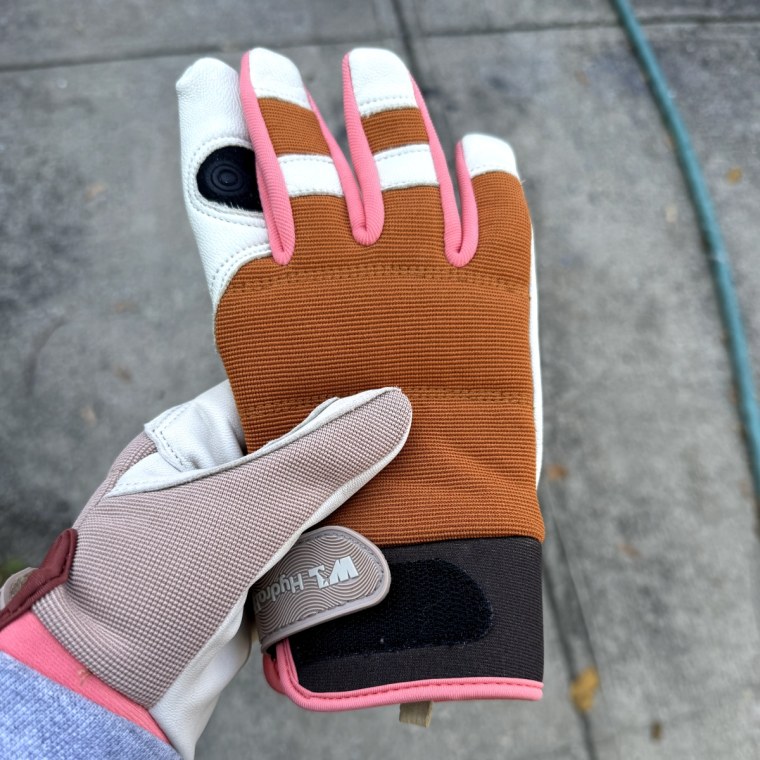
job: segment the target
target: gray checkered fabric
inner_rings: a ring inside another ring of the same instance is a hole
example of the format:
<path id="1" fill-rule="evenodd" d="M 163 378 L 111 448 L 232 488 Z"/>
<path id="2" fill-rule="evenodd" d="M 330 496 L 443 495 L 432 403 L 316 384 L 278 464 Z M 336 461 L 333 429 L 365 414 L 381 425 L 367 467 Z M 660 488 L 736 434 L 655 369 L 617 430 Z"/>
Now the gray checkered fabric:
<path id="1" fill-rule="evenodd" d="M 402 393 L 390 390 L 284 447 L 232 469 L 179 486 L 158 491 L 111 497 L 105 496 L 125 470 L 157 449 L 145 434 L 138 436 L 124 451 L 75 524 L 80 537 L 69 580 L 36 603 L 34 612 L 68 651 L 105 682 L 142 706 L 152 707 L 211 636 L 279 549 L 302 531 L 305 523 L 328 499 L 387 457 L 404 439 L 412 411 Z"/>

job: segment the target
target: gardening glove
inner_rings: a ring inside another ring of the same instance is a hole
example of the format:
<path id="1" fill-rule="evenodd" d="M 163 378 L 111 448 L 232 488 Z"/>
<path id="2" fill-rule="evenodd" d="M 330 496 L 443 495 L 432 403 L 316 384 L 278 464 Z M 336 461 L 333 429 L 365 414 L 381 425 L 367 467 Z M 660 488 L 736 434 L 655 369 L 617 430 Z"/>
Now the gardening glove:
<path id="1" fill-rule="evenodd" d="M 253 583 L 283 558 L 304 531 L 324 519 L 392 460 L 404 444 L 411 421 L 410 403 L 398 389 L 380 389 L 324 402 L 296 427 L 249 454 L 243 452 L 243 432 L 228 383 L 224 382 L 190 402 L 173 408 L 156 418 L 123 451 L 72 527 L 59 536 L 40 567 L 9 579 L 0 616 L 0 649 L 73 689 L 89 684 L 86 696 L 148 728 L 139 718 L 142 707 L 183 758 L 190 758 L 220 694 L 250 655 L 251 627 L 246 601 Z M 338 569 L 375 584 L 365 593 L 371 604 L 387 590 L 387 568 L 357 536 L 328 528 L 331 542 L 338 545 Z M 276 593 L 309 597 L 309 578 L 282 579 Z M 65 660 L 73 657 L 80 664 L 68 679 Z"/>
<path id="2" fill-rule="evenodd" d="M 419 90 L 400 59 L 386 50 L 356 49 L 343 62 L 344 110 L 353 172 L 290 60 L 265 49 L 254 49 L 243 58 L 240 76 L 218 60 L 198 60 L 178 82 L 184 195 L 211 293 L 216 344 L 227 371 L 249 450 L 288 429 L 324 396 L 389 384 L 400 386 L 413 402 L 416 421 L 403 454 L 327 520 L 330 525 L 348 527 L 381 548 L 390 568 L 390 591 L 381 604 L 296 632 L 265 588 L 255 589 L 267 680 L 299 705 L 316 710 L 342 710 L 381 704 L 478 698 L 540 698 L 543 664 L 541 553 L 544 530 L 536 493 L 541 455 L 541 403 L 535 270 L 531 223 L 512 150 L 503 140 L 477 134 L 467 136 L 456 148 L 461 220 L 444 155 Z"/>

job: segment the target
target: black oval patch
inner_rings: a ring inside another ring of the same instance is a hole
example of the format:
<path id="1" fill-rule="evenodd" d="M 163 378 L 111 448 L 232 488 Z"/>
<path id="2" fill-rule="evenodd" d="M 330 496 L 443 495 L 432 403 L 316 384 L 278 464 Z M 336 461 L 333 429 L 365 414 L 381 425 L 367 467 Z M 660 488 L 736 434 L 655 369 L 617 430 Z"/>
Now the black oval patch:
<path id="1" fill-rule="evenodd" d="M 253 211 L 261 211 L 262 207 L 257 184 L 254 151 L 240 146 L 226 146 L 211 153 L 202 163 L 197 174 L 197 184 L 200 194 L 208 200 L 235 208 Z"/>

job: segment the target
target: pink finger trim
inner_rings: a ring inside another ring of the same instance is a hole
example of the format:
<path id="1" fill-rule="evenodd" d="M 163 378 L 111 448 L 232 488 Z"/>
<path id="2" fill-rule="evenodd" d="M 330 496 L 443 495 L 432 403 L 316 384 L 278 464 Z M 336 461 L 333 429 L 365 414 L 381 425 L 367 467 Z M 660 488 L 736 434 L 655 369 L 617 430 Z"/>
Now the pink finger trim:
<path id="1" fill-rule="evenodd" d="M 267 682 L 271 688 L 281 694 L 285 694 L 283 687 L 280 681 L 279 675 L 277 671 L 277 667 L 273 659 L 268 654 L 264 654 L 262 658 L 262 663 L 264 675 Z"/>
<path id="2" fill-rule="evenodd" d="M 444 222 L 444 247 L 447 260 L 455 267 L 463 267 L 473 258 L 477 244 L 477 212 L 475 207 L 467 209 L 470 224 L 463 238 L 463 233 L 452 182 L 445 155 L 418 85 L 413 81 L 414 94 L 425 125 L 437 179 L 439 184 Z M 464 215 L 466 193 L 460 180 L 460 190 L 462 194 L 463 210 Z M 475 231 L 473 240 L 472 223 L 473 215 L 475 219 Z M 474 195 L 468 201 L 474 202 Z"/>
<path id="3" fill-rule="evenodd" d="M 447 257 L 451 264 L 457 267 L 465 266 L 473 257 L 477 248 L 479 236 L 478 231 L 478 212 L 473 185 L 465 159 L 461 140 L 457 145 L 455 153 L 455 164 L 462 211 L 462 236 L 461 245 L 458 251 L 449 253 L 447 248 Z"/>
<path id="4" fill-rule="evenodd" d="M 289 263 L 295 249 L 295 228 L 290 200 L 284 178 L 260 108 L 250 75 L 249 53 L 244 53 L 241 63 L 240 92 L 243 112 L 256 156 L 258 184 L 265 219 L 267 226 L 273 258 L 277 264 L 285 265 Z"/>
<path id="5" fill-rule="evenodd" d="M 366 229 L 365 211 L 358 185 L 350 165 L 337 142 L 327 126 L 311 95 L 307 93 L 310 104 L 319 124 L 322 133 L 332 157 L 343 191 L 353 235 L 358 242 L 363 245 L 371 245 L 376 240 L 370 240 Z"/>
<path id="6" fill-rule="evenodd" d="M 542 697 L 543 683 L 524 679 L 487 677 L 475 678 L 433 679 L 414 682 L 398 683 L 345 692 L 314 693 L 304 688 L 298 683 L 296 670 L 288 641 L 277 644 L 277 659 L 273 666 L 277 671 L 279 690 L 300 707 L 319 712 L 331 712 L 352 710 L 417 701 L 457 701 L 479 699 L 518 699 L 535 701 Z"/>
<path id="7" fill-rule="evenodd" d="M 360 202 L 364 207 L 360 210 L 355 207 L 357 198 L 353 199 L 346 193 L 346 199 L 355 239 L 362 245 L 371 245 L 377 241 L 382 233 L 384 222 L 384 208 L 381 189 L 377 167 L 362 126 L 361 117 L 355 97 L 352 81 L 348 53 L 343 59 L 342 67 L 345 122 L 349 149 L 361 192 Z M 343 183 L 343 177 L 338 167 L 339 174 Z M 354 206 L 352 210 L 352 199 Z"/>
<path id="8" fill-rule="evenodd" d="M 70 654 L 52 635 L 32 612 L 26 612 L 0 632 L 0 650 L 49 679 L 75 692 L 145 730 L 164 742 L 170 743 L 161 729 L 146 709 L 132 701 L 103 682 Z"/>

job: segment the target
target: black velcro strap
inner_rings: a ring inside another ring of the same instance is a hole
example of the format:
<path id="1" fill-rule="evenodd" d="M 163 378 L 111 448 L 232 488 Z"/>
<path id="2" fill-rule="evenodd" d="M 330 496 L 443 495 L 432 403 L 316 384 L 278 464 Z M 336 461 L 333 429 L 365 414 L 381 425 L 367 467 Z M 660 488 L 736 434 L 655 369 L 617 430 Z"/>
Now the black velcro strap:
<path id="1" fill-rule="evenodd" d="M 400 651 L 405 649 L 468 643 L 483 637 L 491 627 L 492 615 L 491 606 L 482 590 L 470 576 L 455 565 L 442 559 L 427 559 L 408 562 L 389 563 L 392 589 L 381 604 L 319 626 L 309 635 L 300 636 L 298 645 L 301 658 L 313 662 L 338 656 Z"/>
<path id="2" fill-rule="evenodd" d="M 459 540 L 382 549 L 391 569 L 391 587 L 388 596 L 377 606 L 330 622 L 289 638 L 300 685 L 314 692 L 345 691 L 393 683 L 440 678 L 501 677 L 543 680 L 543 643 L 541 589 L 541 544 L 534 539 L 525 537 Z"/>

